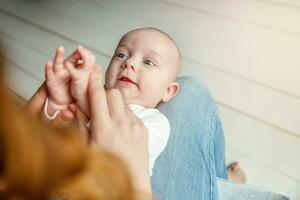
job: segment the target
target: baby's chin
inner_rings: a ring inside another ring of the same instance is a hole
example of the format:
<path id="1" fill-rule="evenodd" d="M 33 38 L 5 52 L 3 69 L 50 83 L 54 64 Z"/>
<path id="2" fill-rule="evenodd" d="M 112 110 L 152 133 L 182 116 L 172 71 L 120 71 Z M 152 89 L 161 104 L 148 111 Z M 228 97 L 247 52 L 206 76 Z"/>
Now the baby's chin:
<path id="1" fill-rule="evenodd" d="M 123 99 L 126 105 L 127 104 L 135 104 L 137 101 L 137 99 L 133 97 L 133 95 L 131 91 L 130 91 L 126 88 L 115 88 L 117 89 L 121 92 Z"/>
<path id="2" fill-rule="evenodd" d="M 145 107 L 149 107 L 149 105 L 140 98 L 139 93 L 139 91 L 133 88 L 129 87 L 124 87 L 119 85 L 115 85 L 114 87 L 107 89 L 118 89 L 120 92 L 123 98 L 124 103 L 125 105 L 134 104 L 139 105 Z"/>
<path id="3" fill-rule="evenodd" d="M 125 105 L 134 104 L 140 105 L 141 106 L 146 107 L 145 103 L 140 100 L 142 99 L 140 99 L 136 96 L 134 96 L 133 92 L 128 90 L 127 88 L 115 88 L 117 89 L 121 92 L 124 102 Z"/>

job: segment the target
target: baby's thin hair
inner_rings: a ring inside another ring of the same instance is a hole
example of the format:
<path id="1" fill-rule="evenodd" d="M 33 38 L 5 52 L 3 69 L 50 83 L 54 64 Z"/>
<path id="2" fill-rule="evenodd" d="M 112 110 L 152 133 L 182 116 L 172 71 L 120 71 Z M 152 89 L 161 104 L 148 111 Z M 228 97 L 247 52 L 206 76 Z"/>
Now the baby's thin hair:
<path id="1" fill-rule="evenodd" d="M 167 37 L 173 42 L 177 49 L 180 59 L 181 61 L 181 52 L 178 47 L 176 43 L 172 37 L 168 34 L 160 29 L 153 27 L 148 27 L 144 28 L 141 28 L 140 30 L 151 30 L 156 31 L 161 33 Z M 135 30 L 139 30 L 139 29 L 137 29 Z"/>

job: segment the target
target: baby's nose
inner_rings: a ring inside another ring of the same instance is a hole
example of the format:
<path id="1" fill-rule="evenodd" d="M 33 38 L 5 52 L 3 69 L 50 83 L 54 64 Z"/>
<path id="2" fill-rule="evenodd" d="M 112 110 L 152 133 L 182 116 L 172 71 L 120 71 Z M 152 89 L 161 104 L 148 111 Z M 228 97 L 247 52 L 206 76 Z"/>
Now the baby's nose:
<path id="1" fill-rule="evenodd" d="M 129 69 L 135 70 L 135 68 L 133 64 L 131 63 L 126 62 L 121 66 L 124 68 L 131 68 Z"/>

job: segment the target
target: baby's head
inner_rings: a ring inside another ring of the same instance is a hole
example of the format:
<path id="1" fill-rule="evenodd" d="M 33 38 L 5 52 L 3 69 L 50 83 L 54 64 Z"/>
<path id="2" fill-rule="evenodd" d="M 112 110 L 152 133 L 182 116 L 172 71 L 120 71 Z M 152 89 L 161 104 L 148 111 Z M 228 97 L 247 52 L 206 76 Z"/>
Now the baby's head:
<path id="1" fill-rule="evenodd" d="M 153 108 L 161 101 L 166 102 L 176 95 L 179 89 L 179 85 L 176 80 L 181 68 L 181 54 L 175 43 L 171 37 L 158 29 L 152 28 L 142 28 L 133 30 L 125 34 L 120 40 L 106 72 L 105 83 L 107 89 L 115 88 L 120 90 L 122 94 L 126 104 L 137 104 L 149 108 Z"/>

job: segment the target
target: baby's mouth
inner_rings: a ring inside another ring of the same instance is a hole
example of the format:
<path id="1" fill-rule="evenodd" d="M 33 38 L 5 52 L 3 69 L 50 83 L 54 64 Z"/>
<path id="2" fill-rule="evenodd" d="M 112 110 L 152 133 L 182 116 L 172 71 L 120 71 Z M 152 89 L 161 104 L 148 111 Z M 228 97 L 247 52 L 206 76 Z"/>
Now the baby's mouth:
<path id="1" fill-rule="evenodd" d="M 116 79 L 123 82 L 131 83 L 135 85 L 138 85 L 129 78 L 124 76 L 121 76 L 123 77 Z"/>

